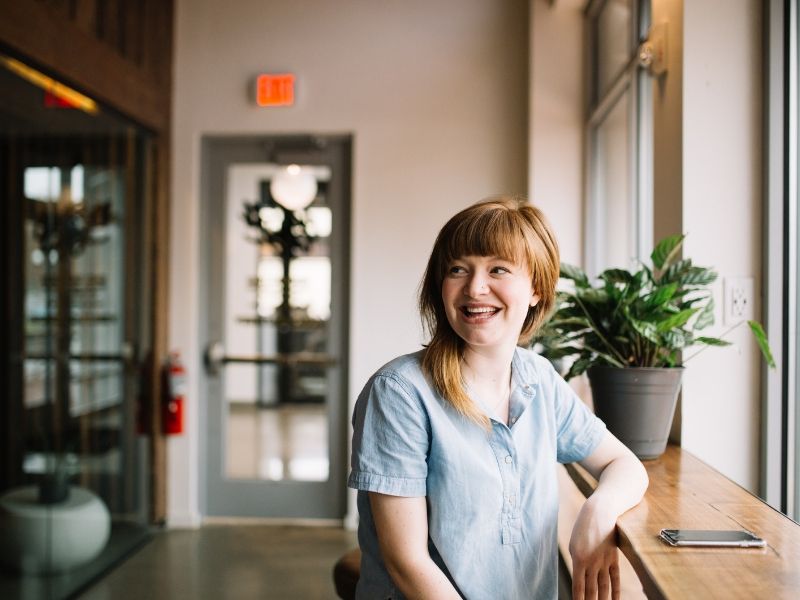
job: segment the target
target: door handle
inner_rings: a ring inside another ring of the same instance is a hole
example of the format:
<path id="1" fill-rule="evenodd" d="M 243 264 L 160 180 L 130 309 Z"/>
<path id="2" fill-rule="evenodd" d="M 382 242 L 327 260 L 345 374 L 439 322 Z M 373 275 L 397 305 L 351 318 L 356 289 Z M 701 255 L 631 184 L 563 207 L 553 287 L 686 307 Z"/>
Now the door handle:
<path id="1" fill-rule="evenodd" d="M 211 375 L 214 376 L 218 375 L 221 368 L 223 366 L 225 357 L 224 352 L 224 348 L 220 342 L 216 341 L 212 341 L 207 345 L 204 356 L 204 360 L 207 372 Z"/>
<path id="2" fill-rule="evenodd" d="M 224 347 L 220 342 L 215 341 L 207 344 L 204 360 L 209 375 L 218 375 L 222 367 L 228 363 L 261 364 L 271 364 L 283 366 L 309 365 L 325 367 L 334 366 L 338 362 L 336 357 L 324 353 L 304 352 L 285 353 L 269 355 L 258 354 L 250 355 L 226 355 Z"/>

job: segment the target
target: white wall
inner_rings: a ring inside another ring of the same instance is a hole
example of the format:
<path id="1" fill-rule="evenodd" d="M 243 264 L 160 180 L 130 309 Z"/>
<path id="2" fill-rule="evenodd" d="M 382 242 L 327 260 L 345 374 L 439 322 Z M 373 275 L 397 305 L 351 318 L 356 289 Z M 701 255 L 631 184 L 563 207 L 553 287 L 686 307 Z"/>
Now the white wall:
<path id="1" fill-rule="evenodd" d="M 347 133 L 354 135 L 350 366 L 350 403 L 373 370 L 397 354 L 419 349 L 421 338 L 413 297 L 436 231 L 454 211 L 492 193 L 527 191 L 528 0 L 397 0 L 378 2 L 367 0 L 270 0 L 177 0 L 172 190 L 170 345 L 187 357 L 190 375 L 189 397 L 198 398 L 196 376 L 202 365 L 198 334 L 198 218 L 200 141 L 204 134 Z M 197 412 L 189 407 L 187 435 L 170 439 L 168 450 L 168 520 L 173 527 L 199 523 L 199 428 Z M 257 73 L 291 71 L 297 75 L 296 105 L 289 108 L 256 108 L 249 89 Z"/>
<path id="2" fill-rule="evenodd" d="M 762 204 L 762 150 L 761 3 L 757 0 L 693 0 L 684 2 L 683 121 L 683 230 L 688 233 L 684 254 L 698 264 L 715 266 L 722 277 L 754 277 L 757 291 L 760 287 Z M 745 324 L 729 335 L 734 347 L 709 349 L 688 362 L 683 389 L 682 445 L 748 490 L 758 492 L 760 439 L 760 354 Z M 760 300 L 755 300 L 756 315 L 760 314 Z M 716 334 L 724 327 L 716 326 Z"/>
<path id="3" fill-rule="evenodd" d="M 583 263 L 583 136 L 585 116 L 584 88 L 583 11 L 584 0 L 561 0 L 551 5 L 543 0 L 531 0 L 531 25 L 530 45 L 531 50 L 529 94 L 530 104 L 529 198 L 545 212 L 558 238 L 562 261 L 578 265 Z"/>

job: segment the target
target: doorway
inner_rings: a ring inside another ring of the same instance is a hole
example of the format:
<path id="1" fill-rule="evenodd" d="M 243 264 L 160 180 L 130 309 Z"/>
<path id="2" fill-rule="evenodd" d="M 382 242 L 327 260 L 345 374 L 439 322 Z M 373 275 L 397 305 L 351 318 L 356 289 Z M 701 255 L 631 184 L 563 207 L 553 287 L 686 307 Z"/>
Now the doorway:
<path id="1" fill-rule="evenodd" d="M 201 291 L 201 331 L 206 350 L 201 419 L 204 423 L 204 514 L 209 516 L 282 518 L 342 519 L 345 511 L 347 360 L 351 139 L 343 136 L 272 136 L 268 137 L 207 137 L 203 143 L 203 247 L 201 260 L 206 269 Z"/>

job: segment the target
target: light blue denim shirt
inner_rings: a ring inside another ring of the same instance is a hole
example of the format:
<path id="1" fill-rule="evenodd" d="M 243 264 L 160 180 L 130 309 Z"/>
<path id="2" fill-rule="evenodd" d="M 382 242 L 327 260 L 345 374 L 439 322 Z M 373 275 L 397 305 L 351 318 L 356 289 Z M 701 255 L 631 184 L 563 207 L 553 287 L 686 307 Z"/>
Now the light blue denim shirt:
<path id="1" fill-rule="evenodd" d="M 512 363 L 512 386 L 508 425 L 492 419 L 491 433 L 460 415 L 436 392 L 421 370 L 421 352 L 400 357 L 381 368 L 368 382 L 357 400 L 353 417 L 354 432 L 349 486 L 358 489 L 359 541 L 363 556 L 356 598 L 371 599 L 404 598 L 392 582 L 382 562 L 367 492 L 427 499 L 429 536 L 428 547 L 433 559 L 467 600 L 515 600 L 535 598 L 551 600 L 557 597 L 557 534 L 558 490 L 556 464 L 579 461 L 591 454 L 605 433 L 605 425 L 591 413 L 546 360 L 531 351 L 517 347 Z"/>

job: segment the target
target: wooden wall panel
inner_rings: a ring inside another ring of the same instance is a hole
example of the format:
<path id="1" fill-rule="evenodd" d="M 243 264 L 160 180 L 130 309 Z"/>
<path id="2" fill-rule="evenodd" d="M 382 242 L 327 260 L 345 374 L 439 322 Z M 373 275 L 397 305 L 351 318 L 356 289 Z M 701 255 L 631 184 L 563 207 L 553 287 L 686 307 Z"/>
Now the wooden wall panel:
<path id="1" fill-rule="evenodd" d="M 71 14 L 71 18 L 78 27 L 87 34 L 94 36 L 97 34 L 97 13 L 98 5 L 96 0 L 73 0 Z"/>
<path id="2" fill-rule="evenodd" d="M 19 0 L 14 2 L 0 2 L 0 42 L 38 67 L 103 103 L 112 106 L 130 118 L 153 130 L 161 131 L 168 130 L 171 92 L 172 32 L 172 2 L 151 0 L 115 2 L 90 2 L 84 7 L 84 0 L 75 4 L 74 11 L 68 10 L 68 5 L 48 0 Z M 139 41 L 137 48 L 124 42 L 124 49 L 131 57 L 124 56 L 120 48 L 120 39 L 128 40 L 128 35 L 120 36 L 120 20 L 133 13 L 145 15 L 145 19 L 133 19 L 139 28 L 129 38 Z M 145 39 L 150 47 L 145 53 L 140 42 Z M 92 6 L 104 8 L 94 12 L 94 28 Z M 150 58 L 143 62 L 143 54 Z"/>

